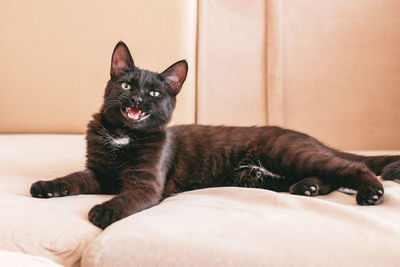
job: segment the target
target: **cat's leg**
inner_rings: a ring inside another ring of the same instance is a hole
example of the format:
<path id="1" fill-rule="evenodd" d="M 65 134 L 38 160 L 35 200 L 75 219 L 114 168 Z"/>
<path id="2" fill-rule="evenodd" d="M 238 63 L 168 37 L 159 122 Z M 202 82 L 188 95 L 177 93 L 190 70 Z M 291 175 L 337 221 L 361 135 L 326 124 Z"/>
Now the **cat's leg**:
<path id="1" fill-rule="evenodd" d="M 33 197 L 40 198 L 46 198 L 62 196 L 82 194 L 90 194 L 101 193 L 100 185 L 99 184 L 94 177 L 94 174 L 91 170 L 87 169 L 82 171 L 72 173 L 63 177 L 57 178 L 53 180 L 49 181 L 40 181 L 33 183 L 31 187 L 30 192 Z"/>
<path id="2" fill-rule="evenodd" d="M 162 198 L 162 187 L 160 182 L 155 179 L 151 179 L 145 180 L 132 177 L 132 179 L 126 178 L 123 182 L 123 188 L 120 194 L 119 194 L 110 200 L 95 206 L 89 211 L 88 217 L 91 222 L 102 229 L 104 229 L 111 224 L 130 215 L 158 204 Z"/>
<path id="3" fill-rule="evenodd" d="M 349 161 L 331 154 L 330 152 L 312 151 L 305 151 L 297 154 L 297 158 L 287 167 L 297 172 L 298 177 L 317 176 L 324 182 L 328 184 L 332 184 L 338 187 L 343 187 L 353 189 L 358 191 L 356 198 L 357 203 L 360 205 L 375 205 L 382 202 L 384 190 L 382 185 L 379 181 L 374 173 L 363 163 Z"/>
<path id="4" fill-rule="evenodd" d="M 303 179 L 298 182 L 297 182 L 290 187 L 289 191 L 291 194 L 300 195 L 310 196 L 325 195 L 339 188 L 340 187 L 335 184 L 326 182 L 317 177 L 309 177 Z"/>
<path id="5" fill-rule="evenodd" d="M 326 183 L 335 185 L 337 187 L 343 187 L 353 189 L 358 191 L 356 200 L 359 205 L 375 205 L 382 202 L 384 192 L 383 187 L 375 175 L 364 163 L 351 161 L 338 156 L 329 148 L 308 135 L 288 130 L 283 130 L 279 136 L 274 136 L 269 141 L 264 144 L 262 149 L 267 157 L 274 160 L 275 169 L 279 170 L 279 174 L 288 177 L 297 177 L 302 178 L 313 177 L 317 177 Z"/>
<path id="6" fill-rule="evenodd" d="M 391 176 L 386 176 L 387 174 L 387 170 L 390 169 L 397 165 L 398 170 L 394 172 L 396 179 L 400 177 L 400 155 L 374 156 L 366 156 L 343 152 L 336 150 L 332 150 L 336 155 L 345 159 L 358 162 L 362 162 L 366 164 L 368 168 L 369 168 L 377 175 L 382 175 L 382 178 L 385 179 L 392 180 Z M 384 172 L 385 168 L 386 171 Z"/>
<path id="7" fill-rule="evenodd" d="M 383 200 L 384 188 L 374 173 L 363 163 L 347 161 L 347 160 L 334 156 L 323 159 L 315 159 L 314 164 L 316 164 L 316 169 L 320 171 L 323 175 L 320 178 L 330 183 L 336 184 L 338 186 L 357 190 L 356 200 L 359 205 L 373 205 L 380 204 Z"/>

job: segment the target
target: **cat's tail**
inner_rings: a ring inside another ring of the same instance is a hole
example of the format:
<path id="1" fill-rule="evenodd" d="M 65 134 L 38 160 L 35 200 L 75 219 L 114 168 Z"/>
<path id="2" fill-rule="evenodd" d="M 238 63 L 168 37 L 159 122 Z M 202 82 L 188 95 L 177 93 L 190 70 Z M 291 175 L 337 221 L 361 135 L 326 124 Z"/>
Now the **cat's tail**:
<path id="1" fill-rule="evenodd" d="M 388 180 L 396 180 L 400 181 L 400 155 L 388 156 L 363 156 L 355 154 L 337 151 L 334 151 L 336 155 L 345 159 L 352 161 L 362 162 L 366 164 L 368 168 L 372 170 L 376 175 L 381 175 L 383 179 Z"/>

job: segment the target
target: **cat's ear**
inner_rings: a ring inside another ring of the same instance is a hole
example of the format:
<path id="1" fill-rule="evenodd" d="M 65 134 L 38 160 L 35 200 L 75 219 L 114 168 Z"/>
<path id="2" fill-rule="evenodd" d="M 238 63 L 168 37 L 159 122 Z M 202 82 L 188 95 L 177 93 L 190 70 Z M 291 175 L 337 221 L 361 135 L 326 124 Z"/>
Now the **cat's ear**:
<path id="1" fill-rule="evenodd" d="M 187 60 L 182 60 L 175 63 L 162 72 L 161 75 L 165 80 L 168 85 L 168 89 L 171 94 L 174 95 L 178 94 L 186 78 L 188 70 L 188 65 L 186 61 Z"/>
<path id="2" fill-rule="evenodd" d="M 133 71 L 135 67 L 135 66 L 128 48 L 124 42 L 120 41 L 115 47 L 112 56 L 110 73 L 112 78 L 113 78 L 117 77 L 126 72 Z"/>

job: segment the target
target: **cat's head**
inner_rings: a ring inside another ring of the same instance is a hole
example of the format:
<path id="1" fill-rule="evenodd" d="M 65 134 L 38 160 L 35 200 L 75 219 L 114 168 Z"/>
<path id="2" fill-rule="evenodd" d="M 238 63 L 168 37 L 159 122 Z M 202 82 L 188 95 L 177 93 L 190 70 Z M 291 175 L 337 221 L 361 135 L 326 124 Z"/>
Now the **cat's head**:
<path id="1" fill-rule="evenodd" d="M 119 42 L 115 48 L 112 57 L 110 73 L 111 77 L 105 90 L 104 101 L 101 111 L 109 123 L 114 125 L 142 131 L 155 131 L 164 128 L 170 120 L 176 103 L 176 96 L 180 91 L 187 75 L 188 67 L 186 60 L 182 60 L 175 63 L 162 72 L 158 73 L 137 68 L 134 63 L 128 48 L 123 42 Z"/>

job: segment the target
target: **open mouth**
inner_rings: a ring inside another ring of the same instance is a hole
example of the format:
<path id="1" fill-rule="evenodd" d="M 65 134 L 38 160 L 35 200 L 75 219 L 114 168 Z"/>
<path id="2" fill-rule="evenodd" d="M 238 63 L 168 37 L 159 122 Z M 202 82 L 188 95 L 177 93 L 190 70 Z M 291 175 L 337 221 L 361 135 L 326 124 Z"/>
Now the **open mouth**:
<path id="1" fill-rule="evenodd" d="M 150 116 L 152 114 L 149 114 L 138 109 L 131 107 L 126 107 L 124 111 L 122 107 L 121 110 L 121 112 L 126 119 L 133 122 L 139 122 L 144 120 Z"/>

